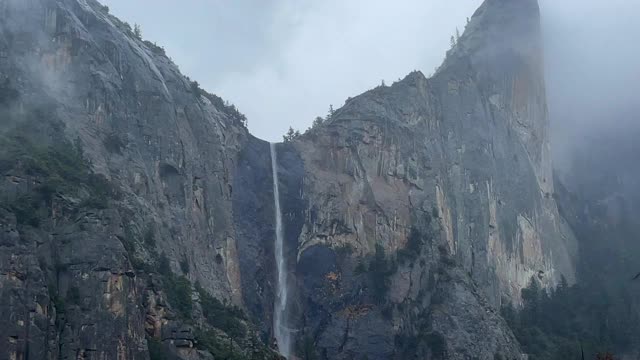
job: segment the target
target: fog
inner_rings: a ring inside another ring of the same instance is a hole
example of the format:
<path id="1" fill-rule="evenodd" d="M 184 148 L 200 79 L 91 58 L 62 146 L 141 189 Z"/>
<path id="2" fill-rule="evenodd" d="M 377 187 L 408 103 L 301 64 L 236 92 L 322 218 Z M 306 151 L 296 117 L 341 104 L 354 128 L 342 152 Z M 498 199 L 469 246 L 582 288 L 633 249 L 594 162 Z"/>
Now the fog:
<path id="1" fill-rule="evenodd" d="M 543 24 L 546 52 L 546 70 L 548 97 L 552 128 L 552 138 L 556 167 L 565 168 L 571 158 L 574 149 L 590 145 L 590 141 L 603 141 L 598 135 L 607 132 L 612 139 L 611 133 L 621 133 L 640 130 L 640 46 L 638 39 L 640 32 L 640 2 L 627 0 L 595 1 L 561 0 L 542 0 Z"/>
<path id="2" fill-rule="evenodd" d="M 234 103 L 248 116 L 250 129 L 257 137 L 277 141 L 290 125 L 304 131 L 315 116 L 326 114 L 329 104 L 340 107 L 346 98 L 376 86 L 383 80 L 390 83 L 415 69 L 422 70 L 427 76 L 440 64 L 449 45 L 449 39 L 456 29 L 463 30 L 466 19 L 480 4 L 482 0 L 406 0 L 392 4 L 382 0 L 302 2 L 294 0 L 268 1 L 216 1 L 185 0 L 178 3 L 169 0 L 155 1 L 151 7 L 147 1 L 107 0 L 112 12 L 125 20 L 142 26 L 143 36 L 164 46 L 183 72 L 197 80 L 207 89 Z M 640 88 L 640 44 L 636 39 L 640 32 L 640 2 L 627 0 L 598 1 L 594 0 L 541 0 L 546 56 L 548 94 L 556 165 L 562 166 L 569 157 L 569 150 L 584 143 L 587 134 L 604 129 L 625 129 L 637 122 Z"/>

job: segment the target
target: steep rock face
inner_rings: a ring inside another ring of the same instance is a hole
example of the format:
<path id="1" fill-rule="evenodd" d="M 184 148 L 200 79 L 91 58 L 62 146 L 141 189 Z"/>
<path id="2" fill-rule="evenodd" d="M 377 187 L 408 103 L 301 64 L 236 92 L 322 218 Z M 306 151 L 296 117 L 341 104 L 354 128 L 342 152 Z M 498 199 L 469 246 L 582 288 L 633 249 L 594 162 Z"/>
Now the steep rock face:
<path id="1" fill-rule="evenodd" d="M 99 11 L 98 3 L 79 1 L 3 1 L 3 47 L 15 52 L 2 63 L 2 73 L 8 84 L 20 92 L 19 106 L 25 108 L 47 101 L 51 113 L 47 115 L 64 123 L 66 136 L 72 139 L 79 137 L 86 153 L 96 171 L 104 174 L 130 196 L 125 196 L 128 207 L 148 209 L 139 218 L 127 219 L 142 227 L 148 224 L 158 235 L 159 240 L 173 240 L 158 244 L 172 258 L 188 258 L 194 267 L 189 271 L 194 280 L 221 286 L 217 291 L 227 296 L 238 280 L 237 264 L 232 263 L 235 258 L 231 220 L 228 214 L 232 188 L 228 185 L 235 155 L 246 137 L 246 131 L 237 120 L 212 105 L 210 100 L 198 93 L 167 57 L 121 30 L 122 23 L 115 24 L 116 19 Z M 221 266 L 214 261 L 219 253 L 227 261 Z M 172 263 L 173 270 L 178 270 L 178 263 Z"/>
<path id="2" fill-rule="evenodd" d="M 552 198 L 554 193 L 549 146 L 549 123 L 544 82 L 542 45 L 540 36 L 539 9 L 536 0 L 515 1 L 493 0 L 484 3 L 474 16 L 465 34 L 449 54 L 445 63 L 433 80 L 438 94 L 449 94 L 441 98 L 445 118 L 458 118 L 460 122 L 447 130 L 447 135 L 454 134 L 448 141 L 457 143 L 457 148 L 462 150 L 460 162 L 466 171 L 469 180 L 460 182 L 461 187 L 452 190 L 454 194 L 462 194 L 468 189 L 482 187 L 480 194 L 488 199 L 489 227 L 464 234 L 460 223 L 457 241 L 464 248 L 486 251 L 489 267 L 495 267 L 502 293 L 517 299 L 521 289 L 534 274 L 546 285 L 552 285 L 563 275 L 572 281 L 574 277 L 575 241 L 570 230 L 558 213 L 557 206 Z M 474 238 L 484 239 L 487 245 L 475 244 Z M 457 205 L 465 201 L 459 195 L 455 195 Z M 472 218 L 464 225 L 477 226 Z M 467 255 L 464 263 L 468 266 L 472 257 Z M 484 279 L 478 278 L 482 285 L 489 285 Z"/>
<path id="3" fill-rule="evenodd" d="M 276 290 L 276 276 L 274 246 L 275 222 L 273 190 L 273 180 L 269 144 L 261 140 L 251 137 L 245 148 L 239 154 L 238 166 L 234 175 L 234 188 L 239 190 L 233 193 L 233 213 L 236 230 L 239 261 L 242 278 L 243 301 L 251 315 L 263 319 L 262 328 L 267 333 L 271 332 L 274 299 Z M 287 267 L 293 271 L 296 261 L 297 239 L 304 222 L 305 200 L 301 198 L 303 173 L 303 163 L 291 144 L 278 144 L 280 191 L 286 252 Z M 295 277 L 290 277 L 290 281 L 295 283 Z M 293 293 L 292 298 L 298 297 Z"/>
<path id="4" fill-rule="evenodd" d="M 553 193 L 548 135 L 548 122 L 539 27 L 539 11 L 536 1 L 488 0 L 481 6 L 433 79 L 427 79 L 418 71 L 390 87 L 380 87 L 348 101 L 323 128 L 315 129 L 294 143 L 305 163 L 303 199 L 307 199 L 306 221 L 299 239 L 299 277 L 306 278 L 302 285 L 309 310 L 302 322 L 325 358 L 343 358 L 364 353 L 370 358 L 403 358 L 402 343 L 428 343 L 435 340 L 452 359 L 481 354 L 484 359 L 504 351 L 508 359 L 517 356 L 510 333 L 491 311 L 505 301 L 519 303 L 521 290 L 534 278 L 551 287 L 563 276 L 574 279 L 575 241 L 570 229 L 558 213 Z M 383 300 L 375 302 L 375 279 L 353 273 L 356 266 L 375 254 L 377 245 L 382 245 L 388 258 L 398 266 L 387 274 L 391 286 Z M 414 259 L 402 260 L 411 244 L 415 233 L 429 245 L 418 250 Z M 466 321 L 477 316 L 484 329 L 474 328 Z M 312 264 L 319 257 L 326 270 L 319 272 Z M 329 294 L 317 295 L 322 287 L 330 289 Z M 455 262 L 458 270 L 450 269 L 449 262 Z"/>
<path id="5" fill-rule="evenodd" d="M 161 48 L 136 38 L 128 26 L 109 14 L 96 1 L 56 0 L 1 0 L 0 5 L 0 83 L 2 87 L 2 145 L 2 248 L 0 260 L 0 296 L 3 300 L 0 336 L 3 358 L 102 358 L 106 359 L 147 358 L 151 340 L 174 349 L 169 353 L 192 359 L 206 356 L 196 348 L 195 328 L 206 329 L 206 309 L 199 309 L 197 293 L 183 281 L 200 284 L 201 290 L 223 301 L 242 304 L 242 294 L 231 202 L 236 155 L 248 138 L 241 114 L 213 95 L 207 94 L 182 75 Z M 101 179 L 97 174 L 105 177 L 98 184 L 108 184 L 120 195 L 97 203 L 92 182 L 78 183 L 79 179 Z M 71 153 L 71 168 L 50 165 L 66 152 Z M 55 144 L 65 144 L 68 138 L 78 146 L 78 155 L 70 146 L 52 154 Z M 55 180 L 61 177 L 68 186 L 61 188 Z M 183 326 L 187 319 L 193 326 Z"/>
<path id="6" fill-rule="evenodd" d="M 437 211 L 449 249 L 483 286 L 497 285 L 490 293 L 518 300 L 520 290 L 533 275 L 540 275 L 546 284 L 553 284 L 562 274 L 572 280 L 575 245 L 571 233 L 558 214 L 554 200 L 547 131 L 548 121 L 543 80 L 538 8 L 535 1 L 495 1 L 486 1 L 478 11 L 436 75 L 429 80 L 417 72 L 388 88 L 380 87 L 347 102 L 327 127 L 298 142 L 307 168 L 306 196 L 313 199 L 309 203 L 325 210 L 325 214 L 302 235 L 302 248 L 317 242 L 314 228 L 326 218 L 342 219 L 351 233 L 348 242 L 359 245 L 361 255 L 372 252 L 374 242 L 381 241 L 389 251 L 401 248 L 406 240 L 416 209 Z M 332 245 L 344 243 L 344 239 L 333 237 Z M 317 205 L 331 198 L 338 200 L 325 205 Z M 492 281 L 496 275 L 500 283 Z"/>

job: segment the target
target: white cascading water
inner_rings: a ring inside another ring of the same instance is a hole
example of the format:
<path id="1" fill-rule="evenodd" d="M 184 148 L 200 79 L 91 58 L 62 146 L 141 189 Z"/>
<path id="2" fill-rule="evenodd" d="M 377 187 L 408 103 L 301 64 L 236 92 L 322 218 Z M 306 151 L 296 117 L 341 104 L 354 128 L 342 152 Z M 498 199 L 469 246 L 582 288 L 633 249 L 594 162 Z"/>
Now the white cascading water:
<path id="1" fill-rule="evenodd" d="M 289 359 L 291 351 L 291 335 L 287 321 L 287 311 L 288 293 L 286 265 L 284 255 L 284 238 L 280 205 L 278 180 L 276 147 L 274 143 L 270 143 L 273 178 L 273 187 L 275 210 L 276 231 L 275 248 L 275 256 L 277 277 L 276 292 L 276 297 L 274 305 L 274 333 L 277 343 L 279 351 L 285 358 Z"/>

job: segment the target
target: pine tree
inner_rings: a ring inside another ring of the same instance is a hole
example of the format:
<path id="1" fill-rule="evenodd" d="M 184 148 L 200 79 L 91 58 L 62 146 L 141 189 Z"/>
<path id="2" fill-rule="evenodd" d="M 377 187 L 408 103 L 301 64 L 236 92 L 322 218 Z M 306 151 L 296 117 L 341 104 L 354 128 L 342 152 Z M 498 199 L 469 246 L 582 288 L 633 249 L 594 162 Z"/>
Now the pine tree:
<path id="1" fill-rule="evenodd" d="M 324 121 L 325 120 L 321 117 L 319 116 L 315 118 L 312 124 L 312 129 L 314 129 L 322 125 Z"/>
<path id="2" fill-rule="evenodd" d="M 542 292 L 543 292 L 539 283 L 533 276 L 530 280 L 529 286 L 521 291 L 522 299 L 526 310 L 523 313 L 524 319 L 534 326 L 538 326 L 538 321 L 540 318 L 541 302 Z"/>
<path id="3" fill-rule="evenodd" d="M 288 142 L 293 141 L 293 140 L 301 135 L 300 131 L 296 130 L 295 130 L 291 127 L 290 126 L 286 134 L 284 135 L 283 136 L 283 140 L 284 142 Z"/>
<path id="4" fill-rule="evenodd" d="M 454 36 L 452 35 L 450 39 L 450 42 L 451 48 L 454 48 L 456 44 L 456 40 Z"/>
<path id="5" fill-rule="evenodd" d="M 134 24 L 134 31 L 133 29 L 134 35 L 135 37 L 140 40 L 142 39 L 142 35 L 141 28 L 139 24 Z"/>
<path id="6" fill-rule="evenodd" d="M 458 28 L 456 28 L 456 44 L 459 40 L 460 38 L 460 33 Z"/>

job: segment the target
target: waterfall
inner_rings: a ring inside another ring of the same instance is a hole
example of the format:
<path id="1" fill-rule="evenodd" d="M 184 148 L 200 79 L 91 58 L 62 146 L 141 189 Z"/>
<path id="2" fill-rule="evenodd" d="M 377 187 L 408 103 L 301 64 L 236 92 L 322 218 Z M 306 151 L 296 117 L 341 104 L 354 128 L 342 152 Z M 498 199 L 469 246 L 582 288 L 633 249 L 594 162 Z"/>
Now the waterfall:
<path id="1" fill-rule="evenodd" d="M 275 249 L 274 247 L 276 266 L 277 279 L 276 288 L 276 295 L 274 303 L 274 333 L 277 343 L 279 351 L 284 357 L 289 358 L 291 353 L 291 333 L 287 321 L 287 308 L 288 296 L 287 273 L 284 251 L 284 238 L 282 222 L 282 217 L 280 205 L 277 165 L 276 145 L 271 142 L 270 147 L 273 177 L 273 186 L 276 228 Z"/>

